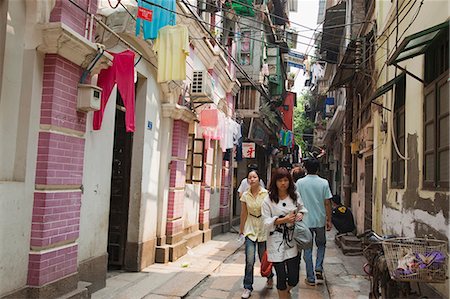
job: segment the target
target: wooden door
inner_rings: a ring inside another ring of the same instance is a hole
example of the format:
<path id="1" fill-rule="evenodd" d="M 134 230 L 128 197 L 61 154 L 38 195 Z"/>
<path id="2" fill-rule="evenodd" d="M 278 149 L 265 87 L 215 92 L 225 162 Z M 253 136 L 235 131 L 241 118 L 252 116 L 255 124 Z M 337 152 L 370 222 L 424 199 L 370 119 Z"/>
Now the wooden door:
<path id="1" fill-rule="evenodd" d="M 133 133 L 127 133 L 125 129 L 125 113 L 123 107 L 117 105 L 115 125 L 112 173 L 109 223 L 108 246 L 108 265 L 122 267 L 124 263 L 124 256 L 127 237 L 129 198 L 131 163 Z M 120 94 L 116 103 L 121 104 Z"/>
<path id="2" fill-rule="evenodd" d="M 365 159 L 365 199 L 364 230 L 371 229 L 372 227 L 372 199 L 373 191 L 372 193 L 373 179 L 373 156 L 371 156 Z"/>

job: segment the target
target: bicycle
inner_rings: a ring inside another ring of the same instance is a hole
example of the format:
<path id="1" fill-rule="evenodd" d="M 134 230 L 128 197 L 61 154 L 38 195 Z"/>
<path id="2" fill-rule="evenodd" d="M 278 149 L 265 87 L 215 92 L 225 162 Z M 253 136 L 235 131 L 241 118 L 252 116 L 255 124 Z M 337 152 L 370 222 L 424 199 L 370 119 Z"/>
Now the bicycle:
<path id="1" fill-rule="evenodd" d="M 422 295 L 422 291 L 420 285 L 421 282 L 445 282 L 446 276 L 447 242 L 433 239 L 409 238 L 400 238 L 394 235 L 382 236 L 378 235 L 373 230 L 369 230 L 358 236 L 362 241 L 364 247 L 363 254 L 368 261 L 363 267 L 364 272 L 370 276 L 370 283 L 371 285 L 369 298 L 428 298 Z M 435 252 L 435 259 L 430 261 L 427 265 L 422 263 L 420 268 L 417 259 L 432 252 Z M 412 268 L 407 271 L 398 268 L 398 265 L 404 261 L 406 257 L 410 257 L 410 264 Z M 414 290 L 411 283 L 416 281 L 418 293 Z M 439 262 L 437 257 L 439 253 Z"/>

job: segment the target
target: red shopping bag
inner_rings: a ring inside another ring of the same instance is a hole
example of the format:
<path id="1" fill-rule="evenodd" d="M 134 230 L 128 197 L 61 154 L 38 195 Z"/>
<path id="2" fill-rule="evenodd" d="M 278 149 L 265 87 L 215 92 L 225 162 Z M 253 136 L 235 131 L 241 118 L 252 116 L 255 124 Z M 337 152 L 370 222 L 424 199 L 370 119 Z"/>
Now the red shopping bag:
<path id="1" fill-rule="evenodd" d="M 269 262 L 268 260 L 267 249 L 263 254 L 261 262 L 260 271 L 262 277 L 268 277 L 271 275 L 272 271 L 272 262 Z"/>

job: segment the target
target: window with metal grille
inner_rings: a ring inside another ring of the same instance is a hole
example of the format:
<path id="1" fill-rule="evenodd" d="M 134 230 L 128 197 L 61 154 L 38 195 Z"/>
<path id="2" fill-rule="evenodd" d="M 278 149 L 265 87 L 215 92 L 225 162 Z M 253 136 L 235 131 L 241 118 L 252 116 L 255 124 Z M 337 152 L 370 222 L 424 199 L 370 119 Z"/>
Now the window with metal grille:
<path id="1" fill-rule="evenodd" d="M 203 178 L 204 154 L 204 139 L 196 138 L 194 134 L 189 134 L 188 141 L 188 152 L 186 166 L 186 183 L 202 182 Z"/>

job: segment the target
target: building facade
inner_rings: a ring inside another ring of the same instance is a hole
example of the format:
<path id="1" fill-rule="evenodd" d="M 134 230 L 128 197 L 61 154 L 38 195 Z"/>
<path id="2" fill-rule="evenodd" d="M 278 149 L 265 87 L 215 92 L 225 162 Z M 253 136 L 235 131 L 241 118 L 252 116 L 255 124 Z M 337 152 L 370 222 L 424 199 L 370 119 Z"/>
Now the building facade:
<path id="1" fill-rule="evenodd" d="M 443 7 L 448 7 L 447 3 L 440 1 L 422 3 L 411 1 L 346 1 L 345 18 L 343 37 L 336 36 L 340 43 L 321 44 L 322 57 L 326 64 L 326 69 L 321 79 L 324 95 L 334 100 L 333 114 L 326 116 L 326 127 L 320 140 L 328 153 L 323 161 L 333 191 L 341 195 L 345 204 L 351 207 L 354 215 L 358 234 L 369 228 L 381 234 L 392 234 L 408 237 L 425 237 L 431 235 L 438 239 L 448 241 L 448 216 L 449 202 L 448 167 L 449 152 L 448 139 L 448 14 Z M 431 284 L 435 296 L 448 296 L 448 284 Z M 324 28 L 327 23 L 327 16 L 337 15 L 336 6 L 327 2 L 324 18 Z M 323 36 L 332 34 L 323 29 Z M 335 61 L 330 53 L 339 55 Z M 433 18 L 420 18 L 425 15 Z"/>
<path id="2" fill-rule="evenodd" d="M 1 143 L 0 192 L 3 206 L 1 214 L 1 271 L 0 297 L 52 298 L 71 292 L 87 295 L 105 286 L 108 267 L 138 271 L 153 263 L 173 261 L 186 253 L 189 248 L 211 239 L 212 234 L 228 231 L 232 199 L 232 174 L 231 159 L 225 157 L 221 138 L 207 139 L 199 124 L 203 109 L 217 110 L 227 122 L 234 119 L 234 98 L 240 87 L 232 65 L 234 41 L 224 47 L 218 47 L 219 39 L 209 35 L 203 21 L 218 12 L 191 11 L 187 3 L 178 3 L 173 11 L 179 14 L 176 23 L 186 25 L 189 30 L 189 54 L 186 58 L 186 80 L 157 82 L 158 54 L 153 50 L 154 42 L 135 35 L 135 18 L 138 8 L 135 1 L 121 1 L 121 6 L 112 9 L 106 1 L 57 1 L 2 1 L 1 8 L 0 52 L 1 138 L 12 142 Z M 92 86 L 87 89 L 96 91 L 97 73 L 114 65 L 115 54 L 125 52 L 134 54 L 132 86 L 135 94 L 133 131 L 129 121 L 132 108 L 122 92 L 114 85 L 104 108 L 101 127 L 94 130 L 95 113 L 80 109 L 81 82 Z M 206 84 L 212 87 L 203 97 L 194 96 L 191 86 L 199 72 L 207 77 Z"/>

